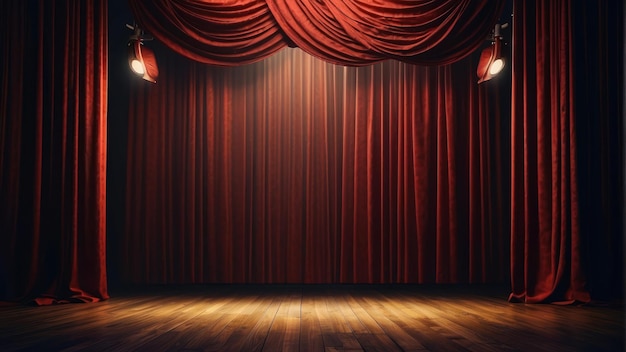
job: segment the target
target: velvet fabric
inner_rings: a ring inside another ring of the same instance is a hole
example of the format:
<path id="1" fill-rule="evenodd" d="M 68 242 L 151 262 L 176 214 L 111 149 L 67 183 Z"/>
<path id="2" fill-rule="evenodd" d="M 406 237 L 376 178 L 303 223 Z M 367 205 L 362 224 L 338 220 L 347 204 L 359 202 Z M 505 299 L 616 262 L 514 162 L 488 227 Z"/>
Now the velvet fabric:
<path id="1" fill-rule="evenodd" d="M 573 18 L 579 16 L 589 23 L 600 21 L 599 34 L 616 24 L 618 34 L 621 20 L 608 15 L 612 10 L 621 15 L 621 7 L 602 2 L 595 4 L 572 4 L 566 1 L 515 1 L 514 44 L 516 49 L 514 58 L 511 133 L 510 201 L 496 213 L 481 213 L 480 209 L 469 207 L 471 221 L 508 218 L 502 211 L 510 213 L 512 301 L 537 302 L 588 302 L 590 297 L 586 278 L 592 270 L 595 274 L 608 272 L 599 267 L 599 257 L 611 252 L 610 258 L 620 258 L 617 251 L 596 251 L 590 248 L 602 248 L 585 233 L 581 233 L 581 225 L 590 232 L 601 216 L 580 212 L 591 209 L 587 203 L 581 205 L 579 195 L 582 189 L 586 199 L 610 211 L 621 208 L 621 203 L 603 190 L 598 198 L 589 194 L 607 179 L 614 189 L 616 179 L 585 177 L 583 189 L 577 175 L 589 165 L 598 165 L 578 151 L 577 138 L 591 138 L 603 150 L 602 139 L 579 132 L 576 127 L 594 110 L 584 108 L 585 86 L 576 80 L 594 76 L 596 68 L 585 67 L 583 63 L 593 60 L 609 63 L 599 56 L 577 54 L 608 47 L 590 43 L 584 33 L 573 24 Z M 493 25 L 501 3 L 457 2 L 385 2 L 381 4 L 356 1 L 303 1 L 292 3 L 277 1 L 266 1 L 267 9 L 259 2 L 236 2 L 238 6 L 253 6 L 265 15 L 269 13 L 280 31 L 271 33 L 273 43 L 295 46 L 312 55 L 330 63 L 352 66 L 368 65 L 386 59 L 427 65 L 452 63 L 474 50 Z M 379 222 L 371 220 L 371 209 L 362 212 L 352 207 L 344 208 L 345 200 L 342 195 L 341 206 L 330 208 L 340 211 L 341 227 L 337 240 L 323 242 L 333 244 L 331 266 L 339 282 L 369 281 L 378 275 L 376 269 L 365 270 L 366 279 L 353 271 L 360 262 L 375 268 L 381 261 L 367 252 L 376 247 L 385 253 L 385 244 L 360 233 L 371 233 L 371 226 L 377 227 Z M 416 217 L 421 229 L 408 227 L 410 233 L 435 232 L 431 240 L 453 252 L 459 243 L 455 237 L 440 236 L 439 229 L 456 228 L 457 224 L 448 212 L 456 201 L 454 191 L 450 196 L 450 209 L 438 202 L 435 227 L 422 213 Z M 162 27 L 184 32 L 188 29 L 187 23 L 194 23 L 194 29 L 203 27 L 199 17 L 156 22 L 144 13 L 151 13 L 144 2 L 131 0 L 136 15 L 148 30 L 159 36 Z M 270 41 L 255 42 L 248 37 L 231 57 L 200 57 L 199 61 L 229 66 L 252 62 L 246 58 L 247 53 L 256 52 L 260 61 L 276 51 L 261 45 Z M 241 12 L 231 11 L 220 15 L 221 22 L 210 16 L 205 24 L 210 29 L 241 23 Z M 191 45 L 180 51 L 164 36 L 164 43 L 183 55 L 196 59 L 199 52 Z M 370 201 L 371 190 L 368 183 L 355 192 L 356 203 Z M 613 229 L 620 229 L 611 216 L 606 240 L 621 247 Z M 612 85 L 610 77 L 603 75 L 591 86 L 601 89 Z M 359 122 L 369 117 L 360 100 L 355 103 Z M 434 201 L 418 196 L 416 204 L 408 208 L 410 212 Z M 499 183 L 503 174 L 496 172 L 480 176 L 481 183 L 493 177 Z M 429 248 L 429 242 L 413 242 L 405 242 L 409 248 Z M 419 270 L 432 270 L 437 261 L 418 264 Z M 173 3 L 157 2 L 149 5 L 165 9 Z M 349 144 L 343 146 L 342 161 L 352 150 Z M 245 29 L 253 28 L 264 21 L 245 22 Z M 610 136 L 610 131 L 601 124 L 601 136 Z M 437 177 L 446 176 L 449 169 L 438 169 Z M 615 273 L 595 282 L 606 285 L 606 278 L 616 278 Z M 447 143 L 438 146 L 438 152 L 449 151 Z M 440 200 L 447 196 L 444 187 L 435 199 Z M 418 262 L 429 255 L 413 253 Z M 175 5 L 185 8 L 190 4 L 181 0 Z M 609 167 L 602 163 L 601 171 L 607 176 Z M 340 170 L 352 172 L 352 166 L 342 165 Z M 483 236 L 481 231 L 472 232 L 471 238 Z M 614 98 L 606 98 L 605 103 L 616 105 Z M 206 2 L 194 2 L 193 6 L 207 6 Z M 603 35 L 597 35 L 601 43 L 608 43 Z M 447 111 L 449 105 L 441 104 L 440 111 Z M 214 35 L 200 35 L 200 42 Z M 181 36 L 176 41 L 185 42 L 188 38 Z M 353 261 L 360 256 L 368 259 Z M 360 234 L 349 237 L 352 231 Z M 440 121 L 444 115 L 438 111 Z"/>
<path id="2" fill-rule="evenodd" d="M 590 302 L 592 291 L 596 298 L 619 297 L 622 283 L 622 232 L 618 212 L 623 209 L 621 171 L 617 169 L 623 158 L 622 145 L 617 134 L 622 130 L 620 97 L 623 87 L 619 80 L 623 67 L 620 63 L 622 55 L 623 4 L 616 2 L 516 1 L 514 5 L 513 62 L 511 186 L 511 266 L 512 292 L 509 300 L 530 303 L 548 302 L 581 303 Z M 606 160 L 611 154 L 613 162 Z"/>
<path id="3" fill-rule="evenodd" d="M 500 170 L 507 170 L 507 153 L 498 153 L 506 139 L 506 124 L 498 123 L 503 106 L 489 104 L 488 94 L 497 93 L 496 86 L 476 86 L 474 56 L 450 66 L 421 67 L 392 60 L 361 68 L 338 66 L 319 60 L 296 48 L 286 48 L 258 63 L 229 69 L 208 66 L 186 60 L 164 51 L 159 57 L 163 75 L 158 85 L 134 81 L 129 115 L 127 177 L 126 232 L 121 239 L 120 274 L 126 283 L 478 283 L 506 281 L 508 270 L 508 217 L 495 216 L 507 201 L 508 187 Z"/>
<path id="4" fill-rule="evenodd" d="M 281 29 L 294 44 L 308 53 L 329 62 L 344 65 L 364 65 L 386 59 L 394 59 L 424 65 L 442 65 L 456 61 L 468 55 L 484 42 L 501 12 L 503 1 L 476 0 L 450 1 L 388 1 L 376 2 L 359 0 L 319 1 L 314 0 L 293 2 L 286 0 L 269 0 L 267 3 Z"/>
<path id="5" fill-rule="evenodd" d="M 107 1 L 3 1 L 0 8 L 1 39 L 0 44 L 0 82 L 2 93 L 0 104 L 0 227 L 2 235 L 0 300 L 30 301 L 40 304 L 80 301 L 96 301 L 108 298 L 106 273 L 106 143 L 107 91 Z"/>
<path id="6" fill-rule="evenodd" d="M 296 46 L 314 56 L 335 64 L 359 66 L 387 59 L 392 59 L 430 65 L 451 63 L 468 55 L 484 42 L 500 14 L 504 2 L 499 0 L 425 1 L 421 0 L 376 2 L 357 0 L 327 1 L 242 0 L 224 3 L 192 0 L 163 0 L 157 1 L 129 0 L 136 19 L 141 26 L 175 51 L 197 61 L 216 65 L 233 66 L 254 62 L 266 58 L 284 46 Z"/>
<path id="7" fill-rule="evenodd" d="M 177 0 L 166 0 L 162 1 L 128 1 L 139 26 L 177 52 L 196 61 L 215 65 L 230 66 L 255 62 L 271 55 L 285 46 L 287 40 L 278 26 L 266 3 L 258 0 L 244 0 L 221 2 Z"/>
<path id="8" fill-rule="evenodd" d="M 201 63 L 241 68 L 214 68 L 159 53 L 163 77 L 158 86 L 133 86 L 129 124 L 126 176 L 125 230 L 114 260 L 123 271 L 123 282 L 145 283 L 269 282 L 392 283 L 503 282 L 512 279 L 512 302 L 587 302 L 593 297 L 614 297 L 621 292 L 623 281 L 623 115 L 623 2 L 515 1 L 513 90 L 510 135 L 505 112 L 506 91 L 494 81 L 477 87 L 471 73 L 477 64 L 471 55 L 495 23 L 502 1 L 296 1 L 129 1 L 140 26 L 176 52 Z M 21 300 L 40 304 L 107 299 L 106 245 L 107 1 L 30 1 L 0 2 L 0 226 L 3 242 L 0 261 L 0 300 Z"/>

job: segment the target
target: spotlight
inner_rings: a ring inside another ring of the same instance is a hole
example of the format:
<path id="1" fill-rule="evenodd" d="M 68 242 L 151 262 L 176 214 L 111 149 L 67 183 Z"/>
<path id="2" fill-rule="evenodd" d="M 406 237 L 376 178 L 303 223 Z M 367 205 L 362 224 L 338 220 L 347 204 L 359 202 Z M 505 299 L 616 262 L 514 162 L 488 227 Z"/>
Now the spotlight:
<path id="1" fill-rule="evenodd" d="M 491 45 L 483 50 L 480 57 L 477 70 L 477 75 L 479 79 L 478 84 L 489 80 L 501 72 L 505 65 L 505 59 L 502 54 L 502 49 L 503 41 L 501 33 L 501 29 L 505 28 L 509 25 L 505 23 L 502 25 L 496 24 L 491 40 Z"/>
<path id="2" fill-rule="evenodd" d="M 156 58 L 153 51 L 144 45 L 144 41 L 152 40 L 152 38 L 145 37 L 142 30 L 136 25 L 135 26 L 127 25 L 127 27 L 133 30 L 133 35 L 130 36 L 128 43 L 128 60 L 131 70 L 137 75 L 141 77 L 145 80 L 155 84 L 159 74 Z"/>

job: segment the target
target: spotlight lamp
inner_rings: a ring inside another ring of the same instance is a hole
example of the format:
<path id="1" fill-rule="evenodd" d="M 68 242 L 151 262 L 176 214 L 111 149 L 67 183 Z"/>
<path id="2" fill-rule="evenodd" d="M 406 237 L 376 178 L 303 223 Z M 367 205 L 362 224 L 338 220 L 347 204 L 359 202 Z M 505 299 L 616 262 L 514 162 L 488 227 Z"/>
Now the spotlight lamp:
<path id="1" fill-rule="evenodd" d="M 507 27 L 508 23 L 503 24 L 496 24 L 493 33 L 489 39 L 492 43 L 482 51 L 479 60 L 477 71 L 478 83 L 482 83 L 491 79 L 501 72 L 506 63 L 502 48 L 505 44 L 502 37 L 501 30 Z"/>
<path id="2" fill-rule="evenodd" d="M 127 24 L 126 26 L 134 32 L 130 37 L 128 43 L 128 61 L 131 71 L 148 82 L 156 83 L 159 73 L 156 58 L 153 51 L 144 45 L 145 40 L 146 41 L 152 40 L 152 38 L 144 36 L 143 32 L 136 24 L 133 26 Z"/>

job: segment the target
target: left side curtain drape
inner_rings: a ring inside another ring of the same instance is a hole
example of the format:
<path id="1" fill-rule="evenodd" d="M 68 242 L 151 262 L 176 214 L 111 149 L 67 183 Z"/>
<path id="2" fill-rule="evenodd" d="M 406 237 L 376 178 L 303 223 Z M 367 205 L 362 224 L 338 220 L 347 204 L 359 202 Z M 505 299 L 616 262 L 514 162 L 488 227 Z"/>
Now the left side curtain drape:
<path id="1" fill-rule="evenodd" d="M 105 261 L 106 211 L 106 132 L 107 96 L 107 0 L 26 1 L 2 1 L 0 8 L 0 82 L 2 93 L 0 103 L 0 230 L 2 237 L 0 272 L 0 301 L 33 301 L 37 304 L 96 301 L 108 298 Z"/>

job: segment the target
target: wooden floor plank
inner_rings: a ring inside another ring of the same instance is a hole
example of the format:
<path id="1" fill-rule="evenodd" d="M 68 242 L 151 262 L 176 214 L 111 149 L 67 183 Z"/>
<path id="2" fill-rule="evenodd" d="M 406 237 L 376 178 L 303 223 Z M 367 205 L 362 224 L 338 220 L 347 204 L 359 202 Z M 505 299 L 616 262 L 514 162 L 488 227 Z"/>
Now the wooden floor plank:
<path id="1" fill-rule="evenodd" d="M 382 300 L 385 298 L 378 294 L 371 294 L 367 296 L 363 295 L 356 300 L 370 316 L 380 326 L 384 333 L 385 334 L 371 334 L 379 337 L 370 340 L 370 342 L 380 341 L 380 336 L 384 335 L 404 350 L 425 350 L 425 347 L 418 341 L 410 335 L 407 331 L 397 324 L 390 318 L 395 318 L 399 314 L 395 310 L 389 309 L 387 304 Z M 369 350 L 376 347 L 370 347 Z"/>
<path id="2" fill-rule="evenodd" d="M 305 290 L 303 293 L 302 303 L 301 318 L 300 344 L 299 349 L 301 351 L 324 351 L 324 342 L 318 317 L 315 311 L 315 302 L 317 297 L 314 293 L 310 293 Z"/>
<path id="3" fill-rule="evenodd" d="M 228 346 L 228 350 L 235 351 L 260 351 L 262 350 L 268 335 L 271 329 L 272 324 L 281 305 L 284 299 L 284 295 L 276 295 L 271 295 L 272 301 L 264 311 L 259 313 L 259 315 L 255 317 L 256 322 L 252 328 L 245 337 L 239 340 L 232 340 Z"/>
<path id="4" fill-rule="evenodd" d="M 513 304 L 506 301 L 506 287 L 495 293 L 493 289 L 446 286 L 375 286 L 287 285 L 281 286 L 212 285 L 150 288 L 121 292 L 107 301 L 90 304 L 69 304 L 42 307 L 24 306 L 0 306 L 0 351 L 41 350 L 56 351 L 379 351 L 624 351 L 625 318 L 623 305 L 603 306 L 570 306 Z"/>
<path id="5" fill-rule="evenodd" d="M 269 351 L 298 351 L 300 343 L 300 317 L 301 295 L 297 294 L 291 294 L 283 300 L 277 312 L 266 340 L 263 349 Z"/>
<path id="6" fill-rule="evenodd" d="M 358 334 L 357 338 L 359 342 L 365 351 L 372 352 L 389 352 L 414 351 L 413 349 L 409 349 L 405 350 L 401 349 L 388 335 L 382 334 Z"/>
<path id="7" fill-rule="evenodd" d="M 248 295 L 237 295 L 235 299 L 231 303 L 224 305 L 219 309 L 215 310 L 212 314 L 203 314 L 202 320 L 196 319 L 201 324 L 197 324 L 188 330 L 187 334 L 193 338 L 184 346 L 190 350 L 215 351 L 223 351 L 225 343 L 237 328 L 237 320 L 247 313 L 255 310 L 258 305 L 259 296 L 253 293 Z"/>
<path id="8" fill-rule="evenodd" d="M 357 322 L 350 323 L 343 314 L 339 304 L 344 300 L 341 295 L 336 295 L 332 292 L 325 290 L 318 293 L 317 298 L 314 302 L 315 313 L 318 318 L 323 341 L 326 350 L 347 351 L 357 351 L 362 349 L 352 329 L 352 325 L 357 325 Z"/>
<path id="9" fill-rule="evenodd" d="M 355 296 L 360 296 L 358 293 L 354 294 L 350 293 L 346 298 L 347 301 L 354 315 L 358 318 L 362 325 L 366 328 L 368 333 L 376 334 L 380 334 L 385 333 L 379 324 L 356 299 Z"/>

